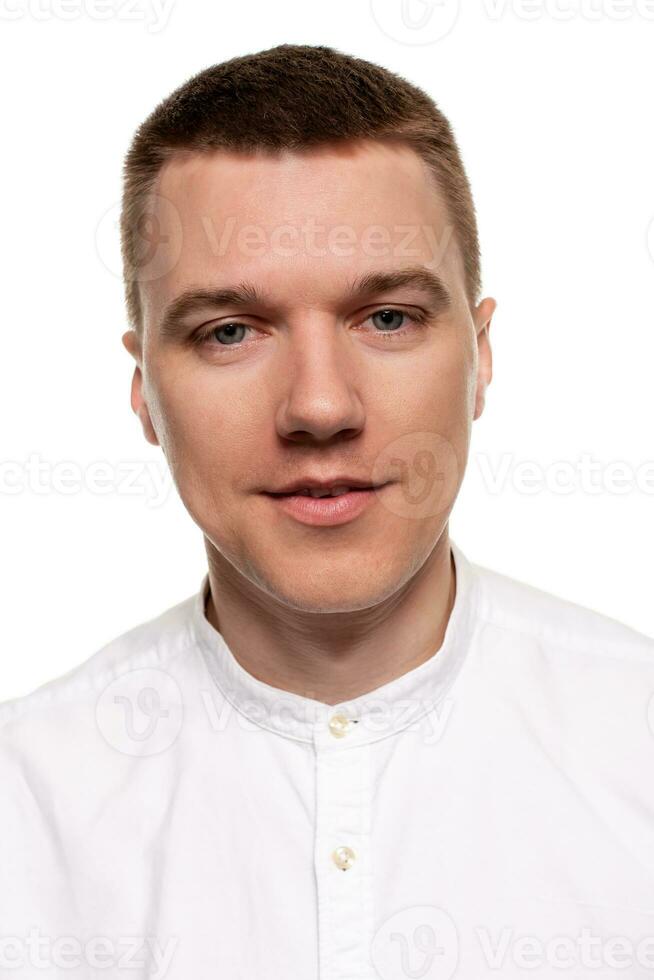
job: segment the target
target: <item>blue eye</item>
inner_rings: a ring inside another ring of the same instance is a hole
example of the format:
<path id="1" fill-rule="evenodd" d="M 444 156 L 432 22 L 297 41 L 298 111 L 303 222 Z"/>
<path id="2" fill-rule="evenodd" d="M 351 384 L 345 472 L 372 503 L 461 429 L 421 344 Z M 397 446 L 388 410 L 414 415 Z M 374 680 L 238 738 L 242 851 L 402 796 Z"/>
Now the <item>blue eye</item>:
<path id="1" fill-rule="evenodd" d="M 410 312 L 401 309 L 384 307 L 370 314 L 363 323 L 373 322 L 376 328 L 373 334 L 382 336 L 389 341 L 395 338 L 402 339 L 424 326 L 428 320 L 428 315 L 422 311 L 417 309 Z M 230 321 L 210 328 L 193 339 L 194 345 L 213 347 L 214 351 L 218 348 L 236 347 L 241 345 L 248 332 L 257 333 L 256 329 L 247 324 L 236 321 Z"/>
<path id="2" fill-rule="evenodd" d="M 243 339 L 242 333 L 235 337 L 235 332 L 248 330 L 247 325 L 242 324 L 235 322 L 220 325 L 219 327 L 215 327 L 209 334 L 207 338 L 216 339 L 221 332 L 227 338 L 224 344 L 220 340 L 216 341 L 222 346 L 229 346 Z"/>
<path id="3" fill-rule="evenodd" d="M 394 309 L 384 309 L 372 314 L 371 318 L 374 322 L 376 318 L 380 318 L 382 323 L 375 323 L 376 326 L 380 326 L 383 331 L 393 330 L 394 327 L 402 326 L 406 315 L 401 311 Z M 398 323 L 398 318 L 401 323 Z"/>

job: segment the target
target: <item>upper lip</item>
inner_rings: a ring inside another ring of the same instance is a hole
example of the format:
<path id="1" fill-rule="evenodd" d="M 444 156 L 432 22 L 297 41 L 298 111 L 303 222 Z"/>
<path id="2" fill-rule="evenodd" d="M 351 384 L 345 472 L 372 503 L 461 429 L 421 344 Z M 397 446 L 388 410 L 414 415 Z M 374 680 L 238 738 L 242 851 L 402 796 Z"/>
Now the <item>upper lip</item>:
<path id="1" fill-rule="evenodd" d="M 291 493 L 303 489 L 313 489 L 328 490 L 332 488 L 345 486 L 351 488 L 368 488 L 380 486 L 384 483 L 373 483 L 372 481 L 344 474 L 339 474 L 329 477 L 315 477 L 309 476 L 301 477 L 285 485 L 265 492 L 282 494 Z"/>

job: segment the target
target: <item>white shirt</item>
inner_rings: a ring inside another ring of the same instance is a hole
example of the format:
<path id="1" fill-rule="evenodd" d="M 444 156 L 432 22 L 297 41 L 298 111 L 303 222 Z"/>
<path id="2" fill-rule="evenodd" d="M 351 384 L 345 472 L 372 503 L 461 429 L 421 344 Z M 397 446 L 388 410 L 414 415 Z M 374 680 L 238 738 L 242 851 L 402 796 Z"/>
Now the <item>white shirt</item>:
<path id="1" fill-rule="evenodd" d="M 335 707 L 271 687 L 244 670 L 204 614 L 208 576 L 195 595 L 117 638 L 72 672 L 0 708 L 0 967 L 9 978 L 155 978 L 161 980 L 394 980 L 398 978 L 652 977 L 654 962 L 654 641 L 615 621 L 470 562 L 453 542 L 457 592 L 442 646 L 429 660 L 369 694 Z"/>

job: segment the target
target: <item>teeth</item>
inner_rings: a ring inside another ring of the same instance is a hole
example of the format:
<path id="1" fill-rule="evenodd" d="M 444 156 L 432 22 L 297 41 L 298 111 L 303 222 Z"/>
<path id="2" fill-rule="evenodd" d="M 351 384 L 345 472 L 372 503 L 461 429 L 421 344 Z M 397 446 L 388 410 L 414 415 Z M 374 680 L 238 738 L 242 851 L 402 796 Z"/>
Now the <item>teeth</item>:
<path id="1" fill-rule="evenodd" d="M 318 488 L 304 489 L 297 491 L 298 494 L 303 495 L 309 495 L 315 498 L 330 496 L 338 496 L 348 492 L 350 488 L 345 486 L 338 486 L 325 491 Z"/>

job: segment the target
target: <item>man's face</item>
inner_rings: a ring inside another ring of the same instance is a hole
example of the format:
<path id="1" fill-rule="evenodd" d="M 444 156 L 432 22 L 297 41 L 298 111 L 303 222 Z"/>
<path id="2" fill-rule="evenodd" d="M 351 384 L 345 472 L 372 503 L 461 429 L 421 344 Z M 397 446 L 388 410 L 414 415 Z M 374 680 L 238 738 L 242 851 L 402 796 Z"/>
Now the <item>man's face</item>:
<path id="1" fill-rule="evenodd" d="M 418 155 L 405 146 L 365 141 L 299 152 L 182 154 L 166 163 L 158 178 L 151 228 L 156 229 L 155 255 L 140 286 L 145 316 L 142 344 L 128 331 L 123 341 L 137 361 L 131 398 L 149 441 L 162 447 L 183 502 L 228 574 L 297 610 L 339 612 L 367 608 L 397 593 L 424 564 L 444 530 L 466 466 L 472 420 L 480 415 L 491 368 L 486 326 L 496 304 L 488 298 L 471 312 L 465 296 L 462 261 L 447 214 L 430 173 Z M 333 523 L 308 524 L 294 516 L 270 493 L 304 477 L 329 478 L 342 473 L 377 487 L 355 516 Z M 203 301 L 172 320 L 171 308 L 186 291 L 241 290 L 246 296 Z M 439 278 L 443 288 L 429 290 L 426 276 L 395 286 L 380 277 L 419 269 Z"/>

